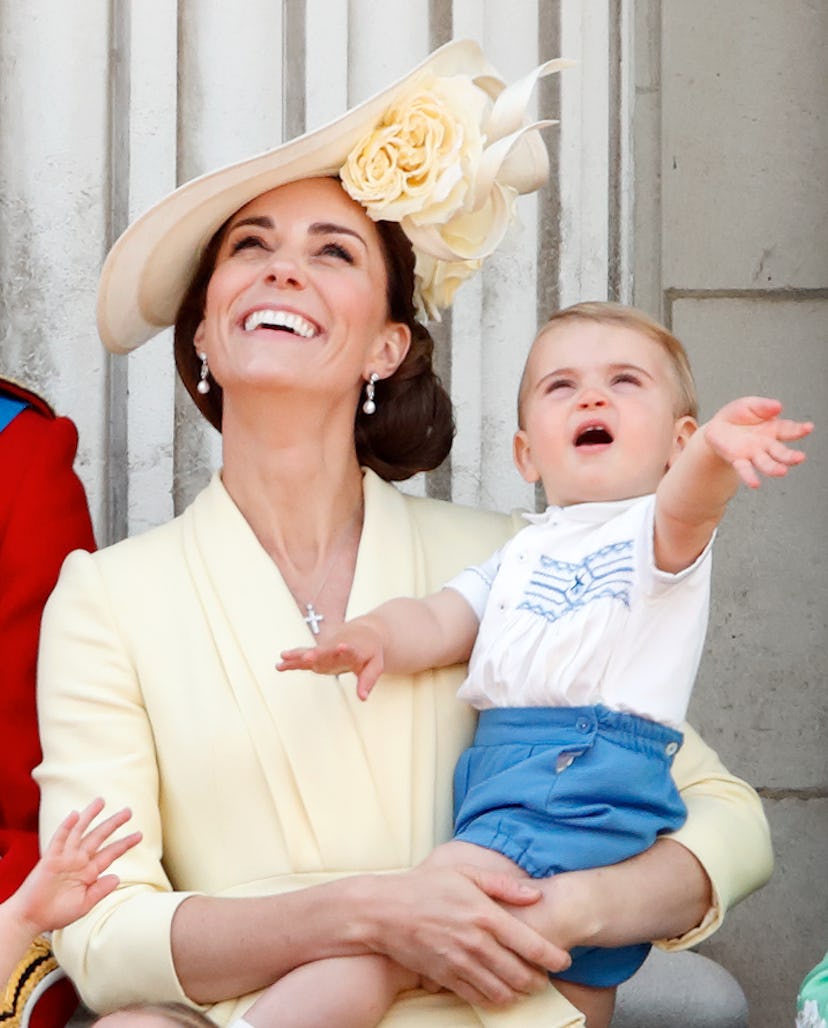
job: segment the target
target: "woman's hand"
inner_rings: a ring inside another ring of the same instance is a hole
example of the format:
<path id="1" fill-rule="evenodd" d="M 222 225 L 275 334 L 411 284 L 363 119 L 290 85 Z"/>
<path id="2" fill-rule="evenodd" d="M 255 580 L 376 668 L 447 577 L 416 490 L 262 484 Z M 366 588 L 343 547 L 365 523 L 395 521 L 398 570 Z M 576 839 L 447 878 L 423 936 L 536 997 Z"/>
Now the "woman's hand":
<path id="1" fill-rule="evenodd" d="M 696 857 L 680 843 L 664 837 L 645 851 L 615 865 L 561 873 L 537 882 L 544 900 L 529 907 L 514 907 L 514 914 L 544 936 L 569 949 L 577 945 L 612 947 L 683 936 L 702 922 L 713 904 L 710 879 Z"/>
<path id="2" fill-rule="evenodd" d="M 363 877 L 362 881 L 369 890 L 361 907 L 365 912 L 364 919 L 353 927 L 368 950 L 383 953 L 417 973 L 431 986 L 435 984 L 450 990 L 469 1003 L 481 1006 L 506 1006 L 524 995 L 541 991 L 548 983 L 546 971 L 563 971 L 571 962 L 567 952 L 544 938 L 500 904 L 519 908 L 533 905 L 541 899 L 542 891 L 533 884 L 509 875 L 466 866 L 454 868 L 420 868 L 398 875 Z"/>

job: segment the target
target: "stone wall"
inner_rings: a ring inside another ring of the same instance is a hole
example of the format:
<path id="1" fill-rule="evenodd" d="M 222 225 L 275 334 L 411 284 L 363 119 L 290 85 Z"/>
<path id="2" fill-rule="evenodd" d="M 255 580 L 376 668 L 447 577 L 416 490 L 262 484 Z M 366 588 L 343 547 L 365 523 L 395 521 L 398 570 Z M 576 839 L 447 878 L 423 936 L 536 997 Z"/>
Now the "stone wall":
<path id="1" fill-rule="evenodd" d="M 824 552 L 828 477 L 823 418 L 828 398 L 828 120 L 828 6 L 806 0 L 772 0 L 766 3 L 668 1 L 637 4 L 635 297 L 638 304 L 662 316 L 688 347 L 700 388 L 703 416 L 731 397 L 753 393 L 777 396 L 792 414 L 815 420 L 816 432 L 803 446 L 809 461 L 787 478 L 738 495 L 721 528 L 716 550 L 711 631 L 690 716 L 727 764 L 760 788 L 773 831 L 777 867 L 770 885 L 736 909 L 723 930 L 703 948 L 737 975 L 749 997 L 752 1028 L 775 1028 L 793 1022 L 793 1002 L 800 980 L 828 948 L 828 895 L 823 885 L 828 858 L 828 784 L 825 647 L 828 582 Z"/>

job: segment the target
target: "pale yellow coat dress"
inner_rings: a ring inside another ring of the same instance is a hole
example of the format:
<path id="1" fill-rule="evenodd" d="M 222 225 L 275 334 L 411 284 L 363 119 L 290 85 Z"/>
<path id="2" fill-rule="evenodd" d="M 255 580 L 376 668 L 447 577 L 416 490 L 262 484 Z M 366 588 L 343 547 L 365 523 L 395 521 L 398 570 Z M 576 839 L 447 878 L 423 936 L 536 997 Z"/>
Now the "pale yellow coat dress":
<path id="1" fill-rule="evenodd" d="M 111 811 L 128 804 L 145 840 L 116 865 L 122 885 L 79 923 L 56 934 L 55 951 L 91 1009 L 103 1011 L 134 1000 L 186 1000 L 171 962 L 170 925 L 175 908 L 190 893 L 247 896 L 291 890 L 357 872 L 387 872 L 411 867 L 450 834 L 452 766 L 472 733 L 474 716 L 454 695 L 463 674 L 459 668 L 412 677 L 385 677 L 366 704 L 357 701 L 352 679 L 278 673 L 274 667 L 281 649 L 309 640 L 308 628 L 280 576 L 217 477 L 186 512 L 170 524 L 91 555 L 71 554 L 44 616 L 39 697 L 44 760 L 36 775 L 42 787 L 42 834 L 48 838 L 64 814 L 102 793 Z M 515 527 L 508 518 L 407 496 L 367 472 L 365 478 L 365 522 L 348 612 L 353 617 L 391 596 L 431 592 L 461 568 L 490 554 Z M 724 770 L 712 753 L 692 734 L 675 764 L 692 816 L 681 837 L 703 862 L 714 882 L 718 900 L 703 928 L 678 944 L 691 944 L 714 928 L 726 907 L 762 882 L 770 867 L 767 829 L 756 794 Z M 498 1015 L 475 1011 L 448 994 L 411 993 L 400 999 L 382 1023 L 389 1026 L 561 1026 L 579 1023 L 576 1011 L 551 989 Z M 245 1010 L 251 997 L 214 1006 L 209 1013 L 222 1025 Z"/>

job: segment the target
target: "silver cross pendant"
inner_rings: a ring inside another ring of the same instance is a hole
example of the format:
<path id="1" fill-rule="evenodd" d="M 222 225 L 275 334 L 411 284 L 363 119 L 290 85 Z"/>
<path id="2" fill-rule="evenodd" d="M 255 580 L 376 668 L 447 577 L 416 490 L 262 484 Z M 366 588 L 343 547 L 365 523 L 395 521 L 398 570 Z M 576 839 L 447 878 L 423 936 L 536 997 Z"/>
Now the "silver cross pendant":
<path id="1" fill-rule="evenodd" d="M 303 619 L 305 623 L 309 625 L 311 631 L 314 636 L 318 636 L 320 632 L 319 625 L 324 619 L 324 615 L 317 613 L 314 608 L 312 603 L 307 603 L 306 606 L 307 614 Z"/>

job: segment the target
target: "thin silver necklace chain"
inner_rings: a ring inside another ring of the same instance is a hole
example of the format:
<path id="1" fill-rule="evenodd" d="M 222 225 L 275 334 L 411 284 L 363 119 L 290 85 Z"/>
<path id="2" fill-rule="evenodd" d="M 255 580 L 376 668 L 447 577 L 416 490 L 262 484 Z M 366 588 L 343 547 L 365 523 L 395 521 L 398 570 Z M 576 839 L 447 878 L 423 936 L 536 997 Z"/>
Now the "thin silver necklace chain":
<path id="1" fill-rule="evenodd" d="M 354 523 L 361 514 L 363 508 L 360 502 L 351 518 L 343 528 L 334 548 L 334 553 L 312 598 L 308 601 L 303 603 L 294 593 L 294 597 L 299 607 L 304 606 L 306 612 L 303 620 L 309 627 L 314 636 L 318 636 L 320 632 L 319 624 L 325 620 L 325 615 L 315 610 L 315 604 L 331 573 L 340 558 L 343 545 Z"/>

